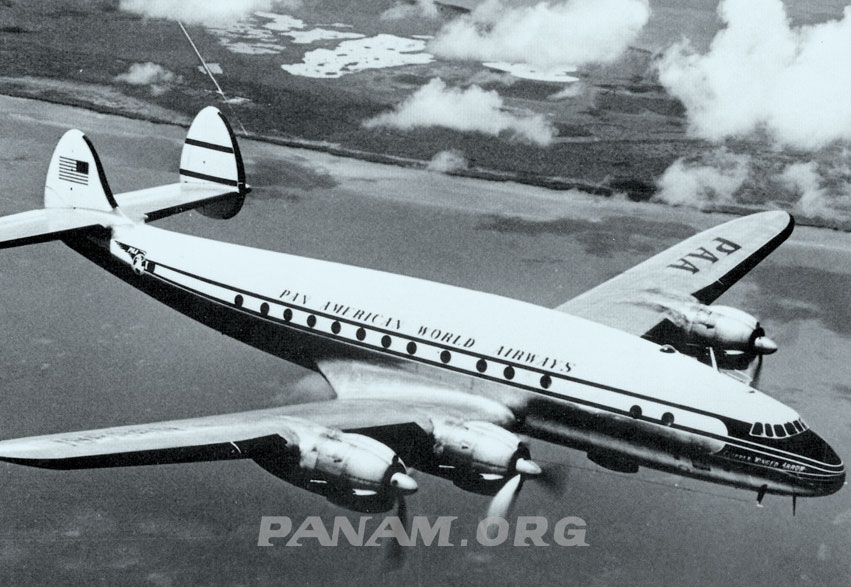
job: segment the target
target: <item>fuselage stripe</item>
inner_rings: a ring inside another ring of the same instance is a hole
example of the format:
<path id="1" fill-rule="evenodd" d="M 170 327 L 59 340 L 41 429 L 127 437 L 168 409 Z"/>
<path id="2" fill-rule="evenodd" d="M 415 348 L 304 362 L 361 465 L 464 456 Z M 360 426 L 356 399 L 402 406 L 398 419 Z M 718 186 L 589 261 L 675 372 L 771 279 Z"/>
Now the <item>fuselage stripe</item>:
<path id="1" fill-rule="evenodd" d="M 546 375 L 572 383 L 592 387 L 715 418 L 724 421 L 730 418 L 690 407 L 554 372 L 550 372 L 534 367 L 449 346 L 414 336 L 360 323 L 340 316 L 332 315 L 221 283 L 159 262 L 149 261 L 151 270 L 162 268 L 219 288 L 234 294 L 239 294 L 302 312 L 307 316 L 318 316 L 333 322 L 343 323 L 380 334 L 387 334 L 404 341 L 412 341 L 427 347 L 447 350 L 470 357 L 486 360 L 495 365 L 512 366 L 516 370 Z M 431 360 L 421 356 L 419 351 L 414 355 L 384 347 L 379 343 L 373 344 L 324 331 L 311 326 L 294 323 L 295 317 L 288 320 L 272 316 L 271 309 L 268 314 L 236 306 L 230 301 L 206 293 L 157 273 L 148 273 L 174 286 L 224 305 L 253 319 L 261 320 L 358 347 L 372 350 L 487 380 L 563 401 L 574 403 L 620 415 L 630 416 L 629 412 L 607 405 L 550 391 L 518 382 L 515 377 L 510 380 L 478 372 L 475 368 L 468 370 L 444 363 L 439 358 Z M 844 470 L 842 465 L 834 466 L 793 453 L 747 441 L 736 437 L 724 436 L 674 423 L 669 427 L 701 436 L 714 439 L 742 449 L 782 459 L 794 461 L 829 472 Z M 642 416 L 639 420 L 660 424 L 658 420 Z"/>

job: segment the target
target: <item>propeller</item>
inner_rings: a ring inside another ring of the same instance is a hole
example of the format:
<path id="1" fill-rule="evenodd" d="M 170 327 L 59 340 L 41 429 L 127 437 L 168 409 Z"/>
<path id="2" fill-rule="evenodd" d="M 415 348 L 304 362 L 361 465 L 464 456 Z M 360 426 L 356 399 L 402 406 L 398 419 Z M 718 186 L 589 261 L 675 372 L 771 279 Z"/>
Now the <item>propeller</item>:
<path id="1" fill-rule="evenodd" d="M 405 496 L 414 493 L 418 487 L 416 482 L 408 473 L 397 472 L 391 476 L 390 481 L 391 490 L 394 492 L 397 504 L 397 508 L 396 515 L 399 520 L 404 531 L 405 536 L 410 536 L 410 523 Z M 398 569 L 403 565 L 405 551 L 399 539 L 388 540 L 388 545 L 385 557 L 385 570 L 390 571 Z"/>
<path id="2" fill-rule="evenodd" d="M 404 563 L 405 553 L 405 548 L 398 539 L 389 539 L 385 557 L 385 570 L 388 571 L 396 570 L 402 567 Z M 396 515 L 400 521 L 406 536 L 410 536 L 410 523 L 405 496 L 400 492 L 397 496 L 397 508 Z"/>
<path id="3" fill-rule="evenodd" d="M 535 478 L 536 483 L 538 483 L 550 494 L 557 497 L 563 495 L 567 486 L 567 467 L 554 463 L 550 463 L 543 467 L 541 475 Z"/>
<path id="4" fill-rule="evenodd" d="M 530 459 L 518 458 L 514 467 L 516 474 L 507 481 L 492 498 L 487 511 L 487 517 L 507 519 L 512 511 L 524 482 L 528 478 L 544 481 L 544 486 L 548 488 L 557 489 L 560 481 L 558 474 L 543 469 L 536 463 Z M 495 530 L 492 524 L 488 529 L 489 536 Z"/>
<path id="5" fill-rule="evenodd" d="M 755 359 L 753 359 L 747 368 L 746 373 L 750 380 L 751 387 L 759 390 L 760 380 L 763 364 L 763 354 L 757 354 Z"/>
<path id="6" fill-rule="evenodd" d="M 523 483 L 523 474 L 518 474 L 509 479 L 497 493 L 493 497 L 487 511 L 487 517 L 495 517 L 505 519 L 508 517 L 515 504 Z"/>

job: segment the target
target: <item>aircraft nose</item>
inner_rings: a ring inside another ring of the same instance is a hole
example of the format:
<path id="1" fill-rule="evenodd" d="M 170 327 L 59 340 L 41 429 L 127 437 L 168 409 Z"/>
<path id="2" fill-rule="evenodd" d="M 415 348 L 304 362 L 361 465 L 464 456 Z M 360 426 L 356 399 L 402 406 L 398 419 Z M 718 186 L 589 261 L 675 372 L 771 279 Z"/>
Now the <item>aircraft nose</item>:
<path id="1" fill-rule="evenodd" d="M 824 495 L 829 495 L 837 492 L 845 485 L 846 475 L 845 471 L 842 472 L 834 477 L 831 481 L 826 484 L 826 489 Z"/>
<path id="2" fill-rule="evenodd" d="M 826 496 L 837 492 L 844 486 L 846 479 L 846 472 L 844 464 L 842 460 L 830 444 L 817 435 L 813 434 L 815 440 L 812 444 L 813 451 L 810 456 L 821 462 L 833 471 L 827 474 L 822 473 L 822 480 L 816 485 L 815 490 L 818 495 Z"/>
<path id="3" fill-rule="evenodd" d="M 842 468 L 836 474 L 831 476 L 824 481 L 822 495 L 829 495 L 837 492 L 845 485 L 846 477 L 846 472 L 841 459 L 832 447 L 826 442 L 824 442 L 824 461 L 828 463 L 836 463 Z"/>

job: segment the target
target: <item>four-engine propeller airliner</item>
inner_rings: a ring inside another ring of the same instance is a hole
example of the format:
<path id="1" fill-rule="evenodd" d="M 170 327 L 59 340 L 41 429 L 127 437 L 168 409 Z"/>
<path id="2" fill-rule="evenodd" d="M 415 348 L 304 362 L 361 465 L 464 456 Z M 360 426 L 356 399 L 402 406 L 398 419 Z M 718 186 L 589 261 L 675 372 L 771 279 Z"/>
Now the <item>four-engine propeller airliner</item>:
<path id="1" fill-rule="evenodd" d="M 424 280 L 168 232 L 146 223 L 191 208 L 216 218 L 233 218 L 249 192 L 238 145 L 230 126 L 218 110 L 209 106 L 197 115 L 184 142 L 178 183 L 114 195 L 91 141 L 78 130 L 68 131 L 57 145 L 46 176 L 44 208 L 0 218 L 0 248 L 58 239 L 121 279 L 189 317 L 249 345 L 321 373 L 337 395 L 333 400 L 223 415 L 13 439 L 0 442 L 0 460 L 54 470 L 250 458 L 275 476 L 355 511 L 386 511 L 418 488 L 407 467 L 447 478 L 463 489 L 495 496 L 491 513 L 504 512 L 525 479 L 544 474 L 521 437 L 529 436 L 583 451 L 598 466 L 634 473 L 642 466 L 757 492 L 760 502 L 765 494 L 814 497 L 835 493 L 845 482 L 845 467 L 835 451 L 790 408 L 753 387 L 764 356 L 778 349 L 755 319 L 739 309 L 709 305 L 790 236 L 794 221 L 785 211 L 766 212 L 732 220 L 698 234 L 556 308 L 549 308 Z"/>

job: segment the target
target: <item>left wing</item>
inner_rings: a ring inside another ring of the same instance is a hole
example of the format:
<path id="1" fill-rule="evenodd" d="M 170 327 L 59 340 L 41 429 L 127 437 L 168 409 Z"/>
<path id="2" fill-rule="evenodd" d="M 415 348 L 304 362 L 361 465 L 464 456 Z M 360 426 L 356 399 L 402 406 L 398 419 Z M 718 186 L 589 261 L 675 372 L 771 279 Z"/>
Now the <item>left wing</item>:
<path id="1" fill-rule="evenodd" d="M 402 402 L 384 398 L 338 399 L 221 415 L 30 437 L 0 441 L 0 461 L 52 469 L 96 468 L 139 465 L 166 464 L 250 458 L 255 459 L 278 447 L 299 445 L 327 431 L 354 432 L 376 437 L 397 451 L 413 454 L 426 447 L 412 446 L 432 434 L 434 422 L 446 420 L 465 421 L 474 420 L 506 425 L 513 421 L 511 413 L 503 406 L 465 394 L 447 390 L 438 396 L 420 389 L 417 394 L 433 396 L 430 400 L 417 401 L 416 396 L 407 394 Z M 396 389 L 404 388 L 397 380 Z"/>
<path id="2" fill-rule="evenodd" d="M 687 304 L 710 304 L 779 246 L 793 232 L 794 220 L 787 212 L 772 211 L 745 216 L 706 230 L 674 246 L 600 285 L 557 307 L 559 311 L 586 318 L 643 337 L 671 316 L 671 308 Z"/>
<path id="3" fill-rule="evenodd" d="M 493 494 L 504 485 L 517 495 L 506 479 L 540 475 L 541 469 L 529 459 L 529 448 L 507 428 L 516 423 L 513 413 L 502 403 L 453 390 L 438 383 L 429 387 L 425 379 L 392 365 L 373 365 L 340 361 L 319 365 L 324 375 L 344 395 L 355 395 L 365 384 L 370 390 L 367 397 L 339 399 L 223 415 L 7 440 L 0 442 L 0 461 L 51 469 L 72 469 L 179 463 L 250 458 L 268 472 L 292 484 L 322 496 L 339 505 L 359 511 L 386 511 L 396 504 L 403 510 L 403 496 L 417 490 L 417 482 L 407 474 L 409 466 L 449 478 L 469 490 Z"/>

